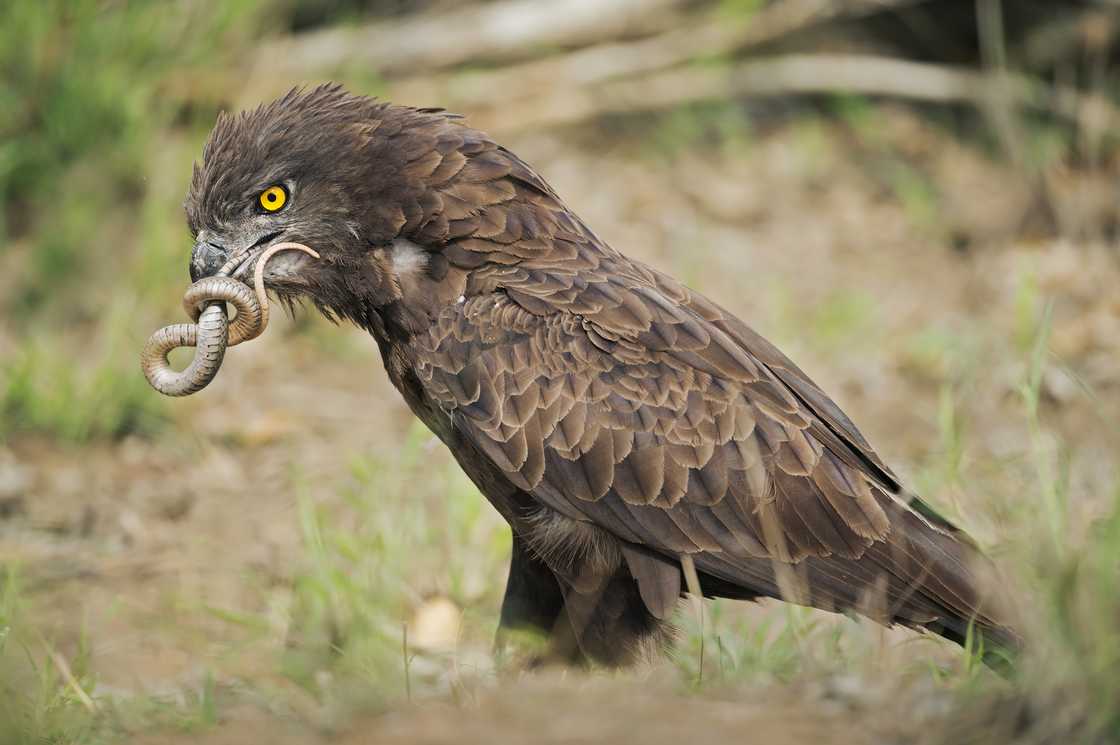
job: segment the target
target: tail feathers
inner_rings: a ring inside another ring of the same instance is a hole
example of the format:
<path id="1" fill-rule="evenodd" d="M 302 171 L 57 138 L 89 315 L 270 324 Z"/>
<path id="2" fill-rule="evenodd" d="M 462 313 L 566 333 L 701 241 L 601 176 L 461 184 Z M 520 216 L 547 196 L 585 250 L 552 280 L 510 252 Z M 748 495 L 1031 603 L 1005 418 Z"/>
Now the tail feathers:
<path id="1" fill-rule="evenodd" d="M 1023 647 L 1022 638 L 1009 627 L 980 625 L 974 619 L 954 618 L 946 621 L 925 625 L 926 629 L 956 643 L 976 655 L 981 662 L 1004 677 L 1009 677 L 1014 671 L 1015 661 Z"/>
<path id="2" fill-rule="evenodd" d="M 992 566 L 968 538 L 947 524 L 945 528 L 899 506 L 892 516 L 892 530 L 886 540 L 873 544 L 858 560 L 839 557 L 809 557 L 794 565 L 764 559 L 732 557 L 725 554 L 699 554 L 696 567 L 711 577 L 713 594 L 735 597 L 769 596 L 833 612 L 856 612 L 888 625 L 897 624 L 931 631 L 966 647 L 980 650 L 983 661 L 998 670 L 1004 668 L 1022 646 L 1021 638 L 1005 621 L 993 589 L 984 579 Z"/>

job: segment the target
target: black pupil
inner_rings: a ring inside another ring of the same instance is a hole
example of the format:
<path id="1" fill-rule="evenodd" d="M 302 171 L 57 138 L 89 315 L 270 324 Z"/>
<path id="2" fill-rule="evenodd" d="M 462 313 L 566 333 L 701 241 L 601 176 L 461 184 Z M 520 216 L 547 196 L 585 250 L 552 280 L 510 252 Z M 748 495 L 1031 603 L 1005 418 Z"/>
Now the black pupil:
<path id="1" fill-rule="evenodd" d="M 277 197 L 276 193 L 274 192 L 269 192 L 266 197 L 268 201 L 272 202 L 276 201 Z"/>

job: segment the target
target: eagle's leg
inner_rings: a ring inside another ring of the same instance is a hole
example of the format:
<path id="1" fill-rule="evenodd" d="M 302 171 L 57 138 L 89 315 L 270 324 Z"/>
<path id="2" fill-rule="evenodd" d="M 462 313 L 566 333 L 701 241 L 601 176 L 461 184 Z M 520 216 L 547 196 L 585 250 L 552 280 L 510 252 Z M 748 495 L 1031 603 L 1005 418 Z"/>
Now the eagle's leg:
<path id="1" fill-rule="evenodd" d="M 579 664 L 595 663 L 610 666 L 624 666 L 640 660 L 665 646 L 672 637 L 672 627 L 651 615 L 640 597 L 637 584 L 622 563 L 608 576 L 595 573 L 603 567 L 590 561 L 578 569 L 570 563 L 560 575 L 533 552 L 525 540 L 515 534 L 509 578 L 502 606 L 495 647 L 501 666 L 513 669 L 526 669 L 550 663 Z M 575 569 L 578 579 L 570 574 Z"/>
<path id="2" fill-rule="evenodd" d="M 640 596 L 637 582 L 622 565 L 612 576 L 602 578 L 598 586 L 588 590 L 568 586 L 565 593 L 564 624 L 554 635 L 554 646 L 560 642 L 562 631 L 576 640 L 572 646 L 579 650 L 577 658 L 612 667 L 623 667 L 652 658 L 670 644 L 673 636 L 673 626 L 651 614 Z"/>
<path id="3" fill-rule="evenodd" d="M 564 601 L 560 585 L 552 570 L 529 549 L 524 540 L 515 534 L 509 576 L 501 610 L 495 649 L 502 664 L 517 668 L 532 667 L 540 664 L 555 656 L 552 641 L 553 632 L 560 624 Z"/>

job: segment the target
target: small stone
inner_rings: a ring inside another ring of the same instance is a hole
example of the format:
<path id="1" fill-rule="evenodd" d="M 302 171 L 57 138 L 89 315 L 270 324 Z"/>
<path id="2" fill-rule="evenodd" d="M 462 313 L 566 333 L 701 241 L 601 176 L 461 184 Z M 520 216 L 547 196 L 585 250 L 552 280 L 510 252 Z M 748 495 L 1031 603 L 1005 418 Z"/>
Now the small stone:
<path id="1" fill-rule="evenodd" d="M 454 602 L 445 597 L 439 596 L 424 601 L 415 611 L 409 626 L 409 645 L 422 651 L 435 652 L 443 652 L 452 651 L 457 645 L 461 620 L 461 611 Z"/>

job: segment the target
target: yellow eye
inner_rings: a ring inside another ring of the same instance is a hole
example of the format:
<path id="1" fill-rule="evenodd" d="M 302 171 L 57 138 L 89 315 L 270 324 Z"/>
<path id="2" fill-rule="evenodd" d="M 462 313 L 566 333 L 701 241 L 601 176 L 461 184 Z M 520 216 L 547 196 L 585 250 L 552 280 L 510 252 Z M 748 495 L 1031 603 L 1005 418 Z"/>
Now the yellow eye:
<path id="1" fill-rule="evenodd" d="M 268 212 L 275 212 L 281 209 L 286 203 L 288 196 L 287 190 L 282 185 L 274 185 L 263 191 L 259 196 L 258 200 L 261 207 Z"/>

